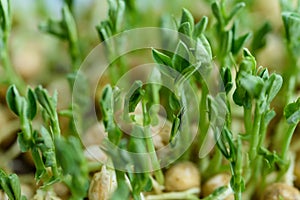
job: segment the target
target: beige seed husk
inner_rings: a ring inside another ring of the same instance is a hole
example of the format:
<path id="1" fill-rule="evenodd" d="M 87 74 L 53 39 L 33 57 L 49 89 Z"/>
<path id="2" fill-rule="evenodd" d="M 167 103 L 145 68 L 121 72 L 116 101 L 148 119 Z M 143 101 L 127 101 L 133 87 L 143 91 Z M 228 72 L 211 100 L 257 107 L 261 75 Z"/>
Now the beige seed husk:
<path id="1" fill-rule="evenodd" d="M 168 191 L 182 191 L 193 188 L 199 188 L 200 186 L 200 180 L 201 182 L 200 174 L 198 169 L 194 163 L 188 161 L 184 161 L 176 164 L 172 166 L 172 167 L 168 169 L 165 175 L 165 189 Z"/>
<path id="2" fill-rule="evenodd" d="M 89 190 L 88 194 L 89 200 L 108 200 L 114 191 L 117 187 L 116 176 L 115 171 L 112 169 L 107 168 L 105 165 L 103 165 L 100 172 L 95 173 L 92 179 Z"/>

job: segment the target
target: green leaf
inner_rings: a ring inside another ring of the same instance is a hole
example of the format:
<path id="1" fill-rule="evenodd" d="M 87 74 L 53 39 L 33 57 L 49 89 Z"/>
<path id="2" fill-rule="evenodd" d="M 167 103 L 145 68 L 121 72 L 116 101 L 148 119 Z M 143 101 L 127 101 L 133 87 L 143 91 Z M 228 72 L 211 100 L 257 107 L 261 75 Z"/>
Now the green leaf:
<path id="1" fill-rule="evenodd" d="M 8 182 L 9 180 L 10 187 L 13 193 L 16 200 L 22 199 L 21 198 L 21 193 L 20 182 L 18 176 L 15 174 L 10 174 L 8 177 Z"/>
<path id="2" fill-rule="evenodd" d="M 153 57 L 156 62 L 156 63 L 170 67 L 172 67 L 172 61 L 170 57 L 165 54 L 158 51 L 154 49 L 152 49 L 152 55 Z"/>
<path id="3" fill-rule="evenodd" d="M 106 40 L 111 36 L 113 35 L 109 25 L 108 21 L 103 21 L 99 24 L 101 25 L 97 25 L 96 28 L 98 32 L 99 36 L 101 40 L 101 41 L 105 41 Z"/>
<path id="4" fill-rule="evenodd" d="M 48 130 L 43 126 L 42 127 L 40 132 L 43 140 L 43 144 L 39 145 L 42 151 L 43 156 L 45 161 L 45 166 L 48 167 L 52 167 L 57 165 L 56 161 L 55 152 L 55 148 L 53 140 L 54 140 Z"/>
<path id="5" fill-rule="evenodd" d="M 2 189 L 7 195 L 10 198 L 8 199 L 16 200 L 20 200 L 24 198 L 21 198 L 21 191 L 20 182 L 18 176 L 15 174 L 11 174 L 7 175 L 1 168 L 0 170 L 0 190 Z"/>
<path id="6" fill-rule="evenodd" d="M 298 98 L 297 101 L 294 102 L 287 105 L 284 110 L 284 115 L 286 119 L 289 124 L 298 124 L 298 123 L 300 120 L 300 98 Z"/>
<path id="7" fill-rule="evenodd" d="M 179 135 L 179 130 L 181 121 L 179 117 L 177 116 L 175 116 L 173 120 L 172 125 L 170 136 L 169 141 L 171 145 L 174 145 L 174 140 L 177 135 L 178 133 Z"/>
<path id="8" fill-rule="evenodd" d="M 30 150 L 32 144 L 29 142 L 28 141 L 27 137 L 26 139 L 24 133 L 25 132 L 21 132 L 19 133 L 18 134 L 18 139 L 17 137 L 18 142 L 21 152 L 26 152 Z"/>
<path id="9" fill-rule="evenodd" d="M 68 40 L 74 43 L 75 42 L 78 40 L 76 26 L 75 21 L 70 10 L 68 5 L 66 4 L 65 4 L 62 11 L 63 15 L 63 20 L 64 26 L 66 30 L 68 36 Z"/>
<path id="10" fill-rule="evenodd" d="M 182 11 L 181 21 L 180 23 L 181 25 L 185 23 L 189 23 L 190 27 L 190 32 L 193 32 L 194 26 L 194 19 L 192 15 L 187 9 L 183 8 Z"/>
<path id="11" fill-rule="evenodd" d="M 264 84 L 263 80 L 259 77 L 251 75 L 244 73 L 242 73 L 242 75 L 239 80 L 241 85 L 250 95 L 251 96 L 255 98 L 259 98 L 262 94 L 261 92 L 262 92 L 264 85 Z"/>
<path id="12" fill-rule="evenodd" d="M 253 38 L 251 44 L 251 48 L 253 52 L 255 52 L 260 49 L 264 47 L 266 44 L 266 38 L 267 34 L 271 32 L 272 30 L 271 24 L 269 22 L 265 22 L 256 32 L 254 32 Z"/>
<path id="13" fill-rule="evenodd" d="M 27 113 L 27 117 L 32 120 L 36 115 L 37 111 L 36 97 L 35 96 L 34 92 L 30 89 L 28 89 L 27 94 L 28 101 L 26 102 L 28 102 L 27 106 L 28 104 Z"/>
<path id="14" fill-rule="evenodd" d="M 42 179 L 46 172 L 46 169 L 41 157 L 40 153 L 38 149 L 39 148 L 34 147 L 32 150 L 31 154 L 35 165 L 36 170 L 35 175 L 35 179 L 39 181 L 40 180 Z"/>
<path id="15" fill-rule="evenodd" d="M 68 178 L 64 180 L 66 184 L 69 188 L 71 192 L 73 199 L 83 199 L 86 195 L 88 188 L 88 171 L 85 158 L 84 159 L 83 150 L 81 144 L 77 138 L 71 136 L 71 137 L 65 139 L 62 137 L 55 139 L 56 155 L 60 166 L 61 166 L 63 174 Z"/>
<path id="16" fill-rule="evenodd" d="M 178 32 L 183 34 L 186 36 L 182 36 L 179 38 L 185 42 L 185 43 L 189 42 L 188 38 L 191 37 L 192 37 L 192 29 L 190 23 L 186 22 L 181 24 L 180 25 L 178 29 Z"/>
<path id="17" fill-rule="evenodd" d="M 102 95 L 100 101 L 101 109 L 103 117 L 103 122 L 106 129 L 106 130 L 110 128 L 113 124 L 113 109 L 114 105 L 113 100 L 113 91 L 110 85 L 106 85 L 103 90 Z"/>
<path id="18" fill-rule="evenodd" d="M 186 67 L 190 66 L 189 57 L 189 52 L 188 48 L 184 43 L 180 41 L 177 46 L 174 54 L 172 58 L 172 65 L 176 70 L 180 72 L 186 68 Z"/>
<path id="19" fill-rule="evenodd" d="M 271 102 L 278 93 L 282 86 L 283 82 L 283 80 L 281 76 L 277 74 L 273 73 L 266 82 L 267 88 L 266 94 L 268 95 L 267 97 L 267 101 L 270 105 Z"/>
<path id="20" fill-rule="evenodd" d="M 206 37 L 202 34 L 196 39 L 195 55 L 196 61 L 196 62 L 200 62 L 206 67 L 210 66 L 210 65 L 212 58 L 212 52 L 211 47 Z"/>
<path id="21" fill-rule="evenodd" d="M 244 88 L 240 87 L 237 87 L 233 95 L 233 99 L 236 104 L 240 106 L 244 106 L 246 108 L 251 108 L 251 99 L 249 95 Z"/>
<path id="22" fill-rule="evenodd" d="M 243 51 L 243 56 L 244 58 L 241 63 L 239 67 L 239 72 L 245 72 L 250 74 L 254 74 L 254 73 L 256 69 L 256 61 L 254 57 L 253 55 L 252 57 L 252 55 L 248 49 L 244 48 Z"/>
<path id="23" fill-rule="evenodd" d="M 286 34 L 287 42 L 288 40 L 289 47 L 294 58 L 295 57 L 296 58 L 300 56 L 300 14 L 295 12 L 283 12 L 282 15 L 283 20 Z"/>
<path id="24" fill-rule="evenodd" d="M 207 26 L 208 22 L 208 19 L 205 15 L 195 26 L 193 34 L 193 37 L 196 38 L 200 36 L 202 34 L 203 34 Z"/>
<path id="25" fill-rule="evenodd" d="M 269 168 L 273 168 L 276 167 L 275 163 L 281 164 L 285 163 L 284 162 L 280 157 L 275 151 L 273 152 L 271 152 L 267 149 L 263 147 L 260 147 L 258 150 L 258 154 L 262 155 L 265 160 L 267 163 Z"/>
<path id="26" fill-rule="evenodd" d="M 234 7 L 231 11 L 228 17 L 227 18 L 227 22 L 230 22 L 237 14 L 242 8 L 246 6 L 247 5 L 243 2 L 238 2 L 240 3 L 236 3 Z"/>
<path id="27" fill-rule="evenodd" d="M 211 9 L 212 7 L 212 11 L 214 15 L 218 21 L 221 26 L 225 25 L 224 24 L 223 14 L 222 14 L 220 5 L 218 1 L 217 1 L 213 3 L 212 2 Z"/>
<path id="28" fill-rule="evenodd" d="M 53 35 L 61 39 L 66 39 L 68 38 L 68 34 L 63 23 L 64 22 L 58 21 L 54 21 L 56 20 L 49 19 L 46 23 L 40 24 L 38 28 L 39 28 L 40 31 Z"/>
<path id="29" fill-rule="evenodd" d="M 221 51 L 223 55 L 230 54 L 228 53 L 232 50 L 232 46 L 233 36 L 232 30 L 230 30 L 225 32 L 221 35 L 224 35 L 221 37 L 223 37 L 221 45 Z"/>
<path id="30" fill-rule="evenodd" d="M 201 63 L 197 63 L 196 66 L 192 65 L 186 68 L 175 78 L 174 83 L 179 86 L 180 85 L 182 85 L 185 81 L 189 80 L 190 77 L 198 71 L 201 66 Z"/>
<path id="31" fill-rule="evenodd" d="M 171 93 L 171 95 L 169 95 L 169 102 L 170 108 L 174 111 L 179 111 L 179 110 L 181 106 L 180 102 L 178 98 L 179 97 L 176 97 L 174 93 Z"/>
<path id="32" fill-rule="evenodd" d="M 15 85 L 13 85 L 9 87 L 6 94 L 6 101 L 8 105 L 8 106 L 15 114 L 19 116 L 20 108 L 19 109 L 20 101 L 20 96 L 18 91 Z"/>
<path id="33" fill-rule="evenodd" d="M 11 191 L 10 183 L 9 183 L 7 174 L 1 169 L 0 170 L 0 186 L 1 186 L 0 188 L 3 189 L 3 190 L 7 195 L 9 199 L 14 199 L 14 195 L 12 189 Z"/>
<path id="34" fill-rule="evenodd" d="M 265 117 L 264 121 L 265 119 L 265 124 L 269 124 L 272 119 L 276 116 L 276 112 L 274 110 L 270 110 L 265 114 L 264 119 Z"/>
<path id="35" fill-rule="evenodd" d="M 171 130 L 169 141 L 172 144 L 170 145 L 174 145 L 175 143 L 175 139 L 178 133 L 179 134 L 180 134 L 181 128 L 182 118 L 184 114 L 185 110 L 183 106 L 179 112 L 177 112 L 179 113 L 173 116 L 173 120 Z"/>
<path id="36" fill-rule="evenodd" d="M 233 54 L 237 54 L 243 47 L 247 41 L 251 36 L 251 33 L 247 33 L 239 37 L 238 38 L 233 40 L 233 42 L 232 49 L 231 49 Z"/>
<path id="37" fill-rule="evenodd" d="M 269 78 L 269 73 L 267 68 L 263 69 L 258 75 L 260 77 L 265 81 L 267 81 Z"/>
<path id="38" fill-rule="evenodd" d="M 0 0 L 0 16 L 2 19 L 0 20 L 1 24 L 0 24 L 3 31 L 6 35 L 8 34 L 11 28 L 11 24 L 12 20 L 11 19 L 11 15 L 10 0 Z"/>
<path id="39" fill-rule="evenodd" d="M 226 93 L 228 94 L 231 89 L 233 86 L 232 77 L 230 68 L 227 67 L 223 68 L 225 67 L 221 68 L 221 75 L 223 82 L 224 88 Z"/>
<path id="40" fill-rule="evenodd" d="M 38 101 L 41 105 L 46 111 L 49 116 L 51 117 L 55 117 L 56 115 L 57 96 L 57 93 L 54 93 L 53 97 L 50 97 L 47 90 L 43 88 L 41 87 L 43 86 L 39 86 L 35 89 L 35 93 Z"/>
<path id="41" fill-rule="evenodd" d="M 158 51 L 154 49 L 152 49 L 152 55 L 155 62 L 159 64 L 158 68 L 160 71 L 162 73 L 173 78 L 176 78 L 178 74 L 178 72 L 172 68 L 172 61 L 170 57 L 165 54 Z"/>
<path id="42" fill-rule="evenodd" d="M 135 81 L 127 93 L 125 97 L 125 102 L 124 109 L 127 109 L 128 106 L 128 112 L 134 112 L 135 109 L 137 105 L 141 100 L 143 97 L 145 92 L 142 87 L 143 85 L 144 84 L 140 81 Z"/>

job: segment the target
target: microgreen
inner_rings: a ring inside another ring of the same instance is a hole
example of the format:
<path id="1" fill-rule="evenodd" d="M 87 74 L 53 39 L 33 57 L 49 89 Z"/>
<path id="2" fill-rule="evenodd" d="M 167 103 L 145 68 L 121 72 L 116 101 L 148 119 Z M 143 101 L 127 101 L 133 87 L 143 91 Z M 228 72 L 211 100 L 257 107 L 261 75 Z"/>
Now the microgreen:
<path id="1" fill-rule="evenodd" d="M 26 197 L 22 195 L 21 196 L 21 191 L 20 182 L 18 176 L 15 174 L 6 174 L 1 168 L 0 170 L 0 189 L 4 191 L 7 195 L 9 199 L 14 200 L 26 200 Z"/>
<path id="2" fill-rule="evenodd" d="M 86 78 L 79 70 L 82 61 L 81 52 L 77 30 L 77 28 L 74 17 L 71 11 L 73 7 L 74 1 L 66 1 L 62 9 L 62 19 L 59 21 L 57 21 L 50 19 L 44 24 L 40 24 L 39 29 L 44 32 L 52 35 L 64 41 L 67 41 L 69 46 L 69 53 L 71 61 L 71 72 L 67 76 L 71 92 L 73 96 L 73 102 L 67 110 L 61 111 L 64 113 L 72 112 L 72 115 L 65 115 L 70 118 L 70 128 L 71 133 L 77 137 L 79 137 L 79 134 L 86 128 L 83 124 L 83 115 L 87 112 L 88 108 L 87 106 L 89 101 L 89 94 L 88 83 Z M 76 89 L 77 93 L 73 93 L 75 82 L 76 79 Z"/>
<path id="3" fill-rule="evenodd" d="M 125 12 L 124 14 L 125 8 L 125 4 L 128 3 L 121 0 L 108 0 L 109 8 L 108 15 L 108 19 L 101 22 L 96 28 L 100 37 L 101 41 L 105 43 L 108 59 L 111 62 L 115 59 L 118 54 L 119 56 L 118 52 L 120 47 L 117 45 L 121 44 L 121 41 L 109 40 L 109 38 L 110 38 L 116 34 L 121 32 L 124 28 L 123 26 L 125 19 Z M 110 66 L 109 71 L 110 78 L 113 84 L 116 84 L 117 80 L 121 77 L 122 74 L 126 72 L 126 66 L 123 59 L 121 57 L 117 62 L 117 63 Z M 118 67 L 122 68 L 119 70 L 117 70 L 117 66 Z"/>
<path id="4" fill-rule="evenodd" d="M 69 187 L 72 192 L 73 198 L 76 199 L 84 197 L 88 188 L 88 172 L 86 162 L 83 156 L 81 145 L 78 139 L 72 138 L 64 139 L 61 135 L 56 107 L 57 103 L 57 92 L 52 96 L 49 95 L 47 90 L 39 86 L 34 89 L 36 90 L 28 89 L 27 96 L 26 98 L 20 95 L 15 86 L 11 86 L 8 90 L 6 96 L 8 105 L 13 112 L 20 118 L 21 131 L 18 135 L 18 140 L 21 150 L 24 152 L 30 151 L 35 164 L 36 170 L 35 178 L 39 181 L 42 180 L 44 188 L 58 181 L 64 181 Z M 37 109 L 38 105 L 41 110 L 45 124 L 41 126 L 40 130 L 34 130 L 32 126 L 33 121 L 37 113 Z M 47 168 L 51 168 L 50 172 Z"/>
<path id="5" fill-rule="evenodd" d="M 0 81 L 9 84 L 16 84 L 17 88 L 23 90 L 25 89 L 23 80 L 18 76 L 11 64 L 9 52 L 9 48 L 8 46 L 10 33 L 11 31 L 12 18 L 10 0 L 1 0 L 0 3 L 0 57 L 1 63 L 5 73 L 3 78 L 5 79 L 1 80 Z"/>
<path id="6" fill-rule="evenodd" d="M 75 71 L 80 67 L 81 61 L 80 49 L 79 48 L 77 30 L 75 22 L 69 6 L 65 4 L 62 10 L 62 15 L 63 17 L 61 21 L 57 21 L 50 19 L 49 19 L 47 23 L 39 25 L 39 29 L 42 31 L 53 35 L 61 39 L 68 41 L 70 49 L 70 54 L 72 62 L 72 67 L 74 72 Z"/>
<path id="7" fill-rule="evenodd" d="M 161 139 L 167 141 L 172 154 L 180 152 L 181 157 L 176 161 L 187 160 L 197 163 L 203 184 L 213 175 L 226 172 L 231 174 L 230 182 L 216 189 L 202 200 L 225 199 L 232 192 L 235 199 L 252 198 L 263 190 L 267 184 L 277 181 L 284 181 L 290 183 L 288 179 L 294 166 L 294 159 L 291 146 L 293 135 L 300 121 L 300 100 L 296 92 L 299 84 L 300 28 L 299 2 L 295 3 L 284 0 L 280 1 L 283 28 L 273 28 L 273 22 L 267 21 L 257 25 L 251 12 L 257 9 L 257 16 L 261 15 L 260 10 L 255 7 L 254 1 L 204 1 L 200 3 L 209 3 L 211 8 L 209 17 L 198 15 L 196 18 L 190 10 L 182 7 L 180 18 L 173 17 L 173 25 L 169 17 L 163 16 L 161 22 L 164 27 L 173 27 L 178 33 L 177 38 L 170 37 L 167 30 L 162 30 L 162 49 L 152 48 L 149 54 L 156 64 L 147 81 L 139 80 L 124 82 L 129 89 L 126 91 L 115 86 L 121 76 L 133 67 L 124 58 L 119 56 L 124 44 L 122 40 L 112 38 L 127 29 L 142 22 L 151 15 L 145 13 L 138 3 L 131 0 L 108 0 L 108 9 L 107 18 L 98 24 L 95 31 L 105 46 L 105 58 L 110 64 L 106 75 L 111 83 L 102 88 L 102 95 L 94 99 L 90 98 L 88 80 L 80 69 L 83 58 L 84 47 L 80 32 L 82 30 L 80 20 L 75 14 L 75 0 L 65 0 L 61 12 L 63 17 L 59 20 L 50 19 L 39 27 L 41 31 L 50 34 L 67 43 L 71 66 L 66 75 L 74 101 L 65 110 L 57 111 L 58 92 L 51 94 L 42 86 L 31 88 L 18 76 L 11 64 L 9 49 L 9 39 L 12 27 L 11 0 L 0 0 L 0 59 L 4 74 L 1 78 L 1 85 L 9 85 L 6 94 L 7 107 L 18 117 L 20 127 L 17 134 L 18 151 L 30 153 L 34 162 L 37 191 L 36 198 L 45 198 L 47 192 L 53 192 L 53 183 L 62 182 L 70 189 L 70 199 L 80 199 L 89 198 L 87 192 L 89 188 L 89 164 L 85 157 L 80 137 L 90 124 L 85 118 L 90 112 L 89 102 L 97 99 L 100 113 L 96 113 L 104 125 L 105 131 L 104 138 L 100 147 L 108 157 L 107 162 L 99 164 L 103 168 L 110 167 L 110 171 L 116 175 L 117 187 L 110 199 L 199 199 L 202 194 L 199 188 L 192 188 L 185 191 L 164 191 L 163 186 L 166 178 L 161 168 L 165 161 L 162 155 L 157 153 L 155 137 L 152 132 L 153 126 L 160 124 L 161 120 L 159 104 L 165 105 L 166 119 L 170 126 L 166 138 Z M 262 60 L 260 53 L 270 43 L 267 37 L 270 32 L 277 37 L 284 34 L 286 47 L 287 68 L 268 68 L 259 65 Z M 21 184 L 18 175 L 7 170 L 0 169 L 0 190 L 5 192 L 9 199 L 26 200 L 21 194 Z M 69 131 L 62 130 L 59 115 L 70 117 Z M 191 95 L 185 85 L 192 87 L 199 102 L 195 105 L 190 102 Z M 199 130 L 194 142 L 187 146 L 188 142 L 194 135 L 191 134 L 194 125 L 198 125 Z M 202 155 L 202 149 L 214 141 L 215 145 L 207 156 Z M 171 89 L 162 87 L 165 77 L 173 81 Z M 219 81 L 216 91 L 211 91 L 210 78 L 215 82 Z M 187 115 L 187 111 L 197 107 L 200 111 L 192 116 Z M 193 119 L 194 115 L 200 118 L 199 122 Z M 180 144 L 180 149 L 174 149 Z"/>

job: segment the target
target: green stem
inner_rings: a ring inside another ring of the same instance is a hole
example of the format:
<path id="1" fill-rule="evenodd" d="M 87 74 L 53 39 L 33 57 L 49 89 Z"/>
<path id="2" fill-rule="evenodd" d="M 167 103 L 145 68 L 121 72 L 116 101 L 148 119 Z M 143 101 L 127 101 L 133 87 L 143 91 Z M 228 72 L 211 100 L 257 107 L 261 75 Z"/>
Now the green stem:
<path id="1" fill-rule="evenodd" d="M 155 177 L 158 183 L 162 185 L 164 184 L 164 178 L 161 168 L 160 170 L 160 166 L 156 153 L 150 130 L 150 121 L 148 113 L 146 106 L 146 102 L 144 99 L 142 102 L 143 115 L 144 117 L 143 121 L 144 127 L 145 140 L 148 151 L 150 155 L 150 158 L 152 162 L 153 168 L 155 169 L 154 174 Z"/>
<path id="2" fill-rule="evenodd" d="M 259 142 L 260 135 L 259 134 L 261 122 L 261 115 L 259 111 L 259 107 L 257 102 L 256 104 L 254 118 L 253 130 L 251 132 L 250 149 L 249 155 L 250 157 L 250 162 L 255 162 L 255 160 L 257 156 L 257 150 Z"/>
<path id="3" fill-rule="evenodd" d="M 70 49 L 70 53 L 72 64 L 72 70 L 73 72 L 77 72 L 79 70 L 81 63 L 81 59 L 82 61 L 81 56 L 80 49 L 78 44 L 78 40 L 74 41 L 69 41 Z"/>
<path id="4" fill-rule="evenodd" d="M 193 188 L 191 189 L 186 191 L 180 192 L 175 192 L 165 193 L 157 195 L 148 195 L 146 199 L 149 200 L 157 200 L 174 199 L 184 199 L 195 200 L 199 200 L 195 194 L 200 192 L 198 188 Z"/>
<path id="5" fill-rule="evenodd" d="M 207 116 L 207 103 L 208 89 L 203 80 L 202 83 L 202 92 L 200 104 L 200 114 L 199 127 L 200 131 L 199 138 L 199 147 L 201 148 L 203 144 L 204 140 L 205 139 L 208 127 Z"/>
<path id="6" fill-rule="evenodd" d="M 282 143 L 282 149 L 281 158 L 287 161 L 288 160 L 287 156 L 289 148 L 292 138 L 294 132 L 297 126 L 297 124 L 294 124 L 290 125 L 287 131 L 284 135 L 284 137 L 282 141 L 283 145 Z"/>
<path id="7" fill-rule="evenodd" d="M 251 108 L 248 108 L 244 107 L 244 122 L 246 133 L 247 135 L 251 133 L 252 129 L 252 115 Z"/>
<path id="8" fill-rule="evenodd" d="M 61 133 L 60 129 L 59 122 L 57 114 L 56 114 L 55 118 L 51 120 L 51 126 L 53 133 L 54 138 L 56 137 L 60 137 Z"/>
<path id="9" fill-rule="evenodd" d="M 12 66 L 10 61 L 7 41 L 3 41 L 3 49 L 0 50 L 1 59 L 3 67 L 4 67 L 5 73 L 6 78 L 9 84 L 15 84 L 16 86 L 22 93 L 25 92 L 26 86 L 25 88 L 25 84 L 23 81 L 17 74 L 14 70 Z"/>
<path id="10" fill-rule="evenodd" d="M 238 137 L 237 144 L 236 161 L 233 170 L 234 170 L 234 174 L 236 186 L 233 187 L 234 191 L 234 194 L 235 200 L 241 200 L 242 198 L 242 190 L 243 190 L 242 186 L 243 178 L 242 173 L 243 163 L 242 146 L 241 140 Z"/>
<path id="11" fill-rule="evenodd" d="M 264 143 L 266 135 L 267 129 L 267 125 L 265 119 L 265 112 L 263 115 L 262 113 L 261 124 L 259 133 L 260 137 L 258 147 L 259 148 L 265 144 L 262 143 Z"/>

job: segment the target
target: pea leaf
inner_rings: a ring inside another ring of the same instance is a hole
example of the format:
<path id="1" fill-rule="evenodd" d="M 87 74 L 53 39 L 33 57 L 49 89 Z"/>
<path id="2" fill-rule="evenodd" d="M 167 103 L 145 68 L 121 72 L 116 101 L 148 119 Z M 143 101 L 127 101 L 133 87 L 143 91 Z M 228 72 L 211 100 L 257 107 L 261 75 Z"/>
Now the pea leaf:
<path id="1" fill-rule="evenodd" d="M 51 97 L 46 89 L 42 88 L 42 86 L 38 86 L 35 90 L 35 93 L 38 101 L 45 110 L 49 116 L 54 118 L 57 114 L 56 112 L 57 98 L 57 93 L 54 93 L 53 97 Z"/>
<path id="2" fill-rule="evenodd" d="M 264 119 L 265 117 L 265 124 L 269 124 L 270 121 L 276 116 L 276 112 L 274 110 L 270 110 L 265 114 Z"/>
<path id="3" fill-rule="evenodd" d="M 17 116 L 21 115 L 19 114 L 20 110 L 19 112 L 20 102 L 20 96 L 18 91 L 15 85 L 13 85 L 9 87 L 6 94 L 6 101 L 8 105 L 8 106 Z"/>
<path id="4" fill-rule="evenodd" d="M 100 101 L 101 109 L 103 117 L 103 122 L 106 129 L 110 128 L 112 126 L 113 122 L 113 109 L 114 105 L 113 100 L 113 91 L 110 85 L 106 85 L 103 90 L 102 95 Z"/>
<path id="5" fill-rule="evenodd" d="M 265 81 L 267 81 L 269 78 L 269 73 L 267 68 L 263 69 L 258 75 L 260 77 Z"/>
<path id="6" fill-rule="evenodd" d="M 251 96 L 255 98 L 259 98 L 262 94 L 261 92 L 262 92 L 264 85 L 264 84 L 263 80 L 259 77 L 251 75 L 245 73 L 241 73 L 241 75 L 239 81 L 241 85 L 250 95 Z"/>
<path id="7" fill-rule="evenodd" d="M 46 169 L 41 156 L 39 151 L 37 147 L 33 147 L 35 148 L 32 148 L 32 152 L 31 153 L 36 169 L 35 175 L 35 179 L 39 180 L 37 181 L 41 180 L 46 173 Z"/>
<path id="8" fill-rule="evenodd" d="M 222 54 L 224 55 L 228 54 L 231 50 L 232 48 L 233 34 L 231 30 L 227 31 L 226 30 L 223 34 L 223 38 L 222 41 L 220 49 L 221 47 L 221 50 Z"/>
<path id="9" fill-rule="evenodd" d="M 11 174 L 8 176 L 8 180 L 12 191 L 14 195 L 15 199 L 21 199 L 21 193 L 20 182 L 18 176 L 15 174 Z"/>
<path id="10" fill-rule="evenodd" d="M 1 168 L 0 171 L 0 189 L 4 189 L 3 190 L 7 195 L 10 198 L 8 199 L 19 200 L 23 199 L 25 198 L 21 196 L 21 191 L 20 182 L 18 176 L 15 174 L 9 174 L 9 175 L 5 173 Z"/>
<path id="11" fill-rule="evenodd" d="M 253 55 L 252 57 L 252 55 L 248 49 L 244 48 L 243 51 L 243 56 L 244 58 L 241 63 L 239 67 L 239 72 L 245 72 L 250 74 L 254 74 L 256 67 L 256 61 L 254 57 Z"/>
<path id="12" fill-rule="evenodd" d="M 251 48 L 253 52 L 255 52 L 260 49 L 264 47 L 266 44 L 266 38 L 267 34 L 271 32 L 272 28 L 270 23 L 269 22 L 265 22 L 256 32 L 254 32 L 253 38 L 251 44 Z"/>
<path id="13" fill-rule="evenodd" d="M 152 55 L 153 57 L 156 62 L 156 63 L 167 66 L 172 67 L 172 61 L 170 57 L 165 54 L 158 51 L 154 49 L 152 49 Z"/>
<path id="14" fill-rule="evenodd" d="M 182 42 L 180 41 L 178 44 L 174 54 L 172 58 L 172 65 L 176 70 L 180 72 L 190 65 L 189 58 L 189 50 L 187 46 Z"/>
<path id="15" fill-rule="evenodd" d="M 68 34 L 66 30 L 63 22 L 50 19 L 47 22 L 39 25 L 39 30 L 46 33 L 53 35 L 61 39 L 66 39 L 68 38 Z"/>
<path id="16" fill-rule="evenodd" d="M 128 106 L 128 112 L 133 112 L 135 109 L 137 105 L 141 100 L 145 92 L 142 87 L 143 85 L 144 84 L 140 81 L 135 81 L 134 83 L 129 90 L 125 97 L 125 103 L 124 107 L 126 110 Z"/>
<path id="17" fill-rule="evenodd" d="M 228 22 L 233 19 L 242 8 L 246 6 L 247 5 L 243 2 L 238 2 L 240 3 L 235 4 L 234 8 L 232 9 L 228 17 L 227 16 L 227 20 Z"/>
<path id="18" fill-rule="evenodd" d="M 226 93 L 228 94 L 231 89 L 233 86 L 232 77 L 230 68 L 226 67 L 222 67 L 224 68 L 221 68 L 221 75 L 223 82 L 224 88 Z"/>
<path id="19" fill-rule="evenodd" d="M 28 104 L 27 113 L 27 117 L 32 120 L 36 115 L 37 111 L 36 97 L 35 96 L 34 92 L 30 89 L 28 89 L 27 94 L 28 102 L 27 100 Z"/>
<path id="20" fill-rule="evenodd" d="M 267 101 L 269 105 L 271 102 L 278 93 L 282 86 L 283 82 L 283 80 L 281 76 L 277 74 L 273 73 L 266 82 L 267 89 L 266 93 L 268 97 L 267 96 Z"/>
<path id="21" fill-rule="evenodd" d="M 181 24 L 180 25 L 178 29 L 178 32 L 183 34 L 187 36 L 181 36 L 180 39 L 184 41 L 186 43 L 190 42 L 189 41 L 188 38 L 192 36 L 192 29 L 190 23 L 186 22 Z"/>
<path id="22" fill-rule="evenodd" d="M 203 34 L 207 26 L 208 22 L 208 19 L 205 15 L 195 26 L 193 34 L 193 37 L 196 38 L 200 36 L 202 34 Z"/>
<path id="23" fill-rule="evenodd" d="M 231 50 L 233 54 L 237 54 L 242 48 L 250 37 L 251 37 L 251 33 L 247 33 L 233 40 L 233 41 L 232 49 Z"/>
<path id="24" fill-rule="evenodd" d="M 71 13 L 70 8 L 67 4 L 65 4 L 62 11 L 63 17 L 63 23 L 66 30 L 68 36 L 68 40 L 74 43 L 75 42 L 77 41 L 77 33 L 75 21 Z"/>
<path id="25" fill-rule="evenodd" d="M 1 169 L 0 170 L 0 182 L 1 190 L 2 188 L 5 193 L 6 193 L 10 200 L 11 199 L 15 199 L 14 196 L 13 192 L 10 186 L 10 184 L 8 180 L 7 174 Z"/>
<path id="26" fill-rule="evenodd" d="M 173 67 L 172 63 L 172 59 L 169 56 L 154 49 L 152 49 L 152 55 L 155 62 L 159 64 L 158 68 L 160 71 L 162 73 L 173 78 L 177 78 L 176 77 L 178 73 L 178 72 L 171 67 Z"/>
<path id="27" fill-rule="evenodd" d="M 294 102 L 287 105 L 284 110 L 284 115 L 286 119 L 289 124 L 297 124 L 300 120 L 300 98 L 298 98 L 297 101 Z"/>
<path id="28" fill-rule="evenodd" d="M 2 19 L 1 21 L 0 19 L 1 24 L 0 24 L 3 31 L 7 33 L 6 34 L 10 31 L 11 27 L 11 13 L 10 4 L 10 0 L 0 0 L 0 15 Z"/>
<path id="29" fill-rule="evenodd" d="M 292 52 L 292 54 L 295 58 L 299 57 L 300 53 L 300 16 L 298 13 L 294 12 L 283 12 L 282 15 L 283 20 L 286 34 L 286 37 L 288 41 L 288 43 Z"/>
<path id="30" fill-rule="evenodd" d="M 189 23 L 191 28 L 191 32 L 193 31 L 194 21 L 194 19 L 192 15 L 187 9 L 183 8 L 182 11 L 181 21 L 180 24 L 187 23 Z"/>
<path id="31" fill-rule="evenodd" d="M 80 140 L 72 136 L 66 139 L 62 137 L 55 139 L 56 155 L 60 166 L 61 166 L 63 174 L 69 178 L 64 180 L 67 185 L 71 191 L 73 199 L 81 199 L 85 197 L 88 189 L 88 170 L 81 145 Z"/>
<path id="32" fill-rule="evenodd" d="M 212 10 L 213 13 L 216 18 L 221 26 L 225 23 L 224 19 L 222 14 L 220 5 L 218 1 L 214 1 L 216 2 L 213 2 L 211 6 Z"/>
<path id="33" fill-rule="evenodd" d="M 212 58 L 212 52 L 211 47 L 206 37 L 202 34 L 196 39 L 195 54 L 196 62 L 201 62 L 203 67 L 204 66 L 206 67 L 210 66 L 210 65 Z"/>
<path id="34" fill-rule="evenodd" d="M 180 108 L 181 107 L 180 102 L 177 96 L 176 97 L 174 93 L 171 93 L 169 96 L 169 102 L 170 108 L 174 111 L 178 111 Z"/>

